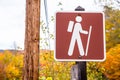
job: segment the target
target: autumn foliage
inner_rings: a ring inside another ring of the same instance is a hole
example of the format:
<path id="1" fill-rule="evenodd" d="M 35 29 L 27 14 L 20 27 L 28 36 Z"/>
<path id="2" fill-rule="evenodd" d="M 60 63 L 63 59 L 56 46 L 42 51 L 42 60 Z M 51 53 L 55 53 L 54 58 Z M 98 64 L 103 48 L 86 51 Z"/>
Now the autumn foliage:
<path id="1" fill-rule="evenodd" d="M 120 44 L 118 44 L 118 45 L 110 49 L 107 53 L 107 57 L 106 61 L 100 64 L 99 63 L 99 67 L 102 72 L 102 74 L 103 72 L 105 76 L 110 80 L 120 80 Z"/>
<path id="2" fill-rule="evenodd" d="M 91 62 L 87 63 L 87 70 L 88 80 L 119 80 L 120 78 L 120 44 L 118 44 L 118 45 L 110 49 L 107 53 L 106 61 L 102 62 Z M 39 80 L 70 80 L 70 72 L 71 66 L 75 64 L 75 62 L 58 62 L 54 60 L 54 51 L 42 51 L 40 54 L 40 63 L 39 76 Z M 23 64 L 23 53 L 18 53 L 20 52 L 15 53 L 10 51 L 5 51 L 1 53 L 0 54 L 0 80 L 22 80 Z"/>
<path id="3" fill-rule="evenodd" d="M 14 54 L 13 52 L 9 51 L 5 51 L 2 53 L 0 53 L 0 72 L 1 76 L 0 74 L 0 80 L 17 80 L 22 79 L 22 75 L 21 77 L 22 74 L 23 64 L 23 54 L 17 53 Z"/>
<path id="4" fill-rule="evenodd" d="M 70 72 L 71 66 L 75 63 L 73 62 L 58 62 L 54 60 L 54 55 L 53 57 L 54 53 L 53 51 L 45 51 L 41 53 L 40 54 L 40 67 L 41 65 L 40 70 L 40 79 L 43 80 L 44 80 L 45 77 L 45 80 L 70 80 Z"/>
<path id="5" fill-rule="evenodd" d="M 52 51 L 42 51 L 40 54 L 40 67 L 39 72 L 40 72 L 39 76 L 39 80 L 54 80 L 52 79 L 57 80 L 70 80 L 70 72 L 71 66 L 75 63 L 73 62 L 58 62 L 54 60 L 54 52 Z M 23 53 L 16 52 L 16 53 L 9 51 L 5 51 L 2 53 L 0 53 L 0 80 L 22 80 L 23 64 Z"/>

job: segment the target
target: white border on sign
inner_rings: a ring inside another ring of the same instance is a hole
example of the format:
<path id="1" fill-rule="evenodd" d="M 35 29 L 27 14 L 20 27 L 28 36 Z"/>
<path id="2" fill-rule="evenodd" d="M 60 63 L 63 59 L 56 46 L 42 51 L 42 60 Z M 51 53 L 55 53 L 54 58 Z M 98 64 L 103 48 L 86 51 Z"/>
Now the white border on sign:
<path id="1" fill-rule="evenodd" d="M 57 11 L 55 14 L 55 48 L 54 59 L 57 61 L 82 61 L 80 62 L 85 61 L 90 61 L 101 62 L 106 60 L 106 45 L 105 32 L 105 16 L 103 12 L 98 12 L 90 11 L 92 12 L 88 11 L 65 11 L 67 12 L 63 11 Z M 104 44 L 103 42 L 104 48 L 104 58 L 102 59 L 57 59 L 56 56 L 56 15 L 58 12 L 63 13 L 101 13 L 103 16 L 103 38 Z"/>

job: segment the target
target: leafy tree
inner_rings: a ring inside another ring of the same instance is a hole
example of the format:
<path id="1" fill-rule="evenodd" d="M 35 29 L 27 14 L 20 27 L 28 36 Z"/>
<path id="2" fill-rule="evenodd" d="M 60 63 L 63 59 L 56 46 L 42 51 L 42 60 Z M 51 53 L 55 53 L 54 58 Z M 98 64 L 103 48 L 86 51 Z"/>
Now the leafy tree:
<path id="1" fill-rule="evenodd" d="M 54 55 L 53 57 L 54 53 L 53 51 L 43 51 L 45 52 L 41 52 L 40 57 L 40 67 L 41 65 L 40 70 L 40 80 L 45 80 L 43 79 L 52 80 L 70 80 L 70 72 L 71 66 L 75 63 L 73 62 L 58 62 L 54 60 Z"/>
<path id="2" fill-rule="evenodd" d="M 5 51 L 2 53 L 0 53 L 0 80 L 21 80 L 22 79 L 22 75 L 23 63 L 23 54 L 21 54 L 17 52 L 16 55 L 9 51 Z"/>
<path id="3" fill-rule="evenodd" d="M 103 73 L 99 70 L 98 64 L 101 64 L 97 62 L 88 62 L 87 65 L 87 74 L 88 80 L 106 80 L 106 78 Z"/>
<path id="4" fill-rule="evenodd" d="M 110 49 L 112 47 L 116 46 L 116 44 L 120 44 L 120 33 L 119 35 L 120 29 L 120 10 L 113 9 L 109 7 L 106 6 L 105 8 L 106 22 L 105 21 L 106 25 L 105 23 L 106 29 L 106 39 L 107 45 L 106 43 L 107 50 L 107 52 L 109 48 Z"/>
<path id="5" fill-rule="evenodd" d="M 5 74 L 4 69 L 4 65 L 2 61 L 3 57 L 2 59 L 3 55 L 4 54 L 0 53 L 0 80 L 3 80 L 4 78 L 4 72 Z"/>
<path id="6" fill-rule="evenodd" d="M 105 76 L 110 80 L 120 80 L 120 44 L 117 44 L 116 46 L 110 49 L 107 53 L 107 57 L 106 61 L 101 64 L 99 64 L 99 68 L 102 72 L 102 74 L 103 72 Z"/>

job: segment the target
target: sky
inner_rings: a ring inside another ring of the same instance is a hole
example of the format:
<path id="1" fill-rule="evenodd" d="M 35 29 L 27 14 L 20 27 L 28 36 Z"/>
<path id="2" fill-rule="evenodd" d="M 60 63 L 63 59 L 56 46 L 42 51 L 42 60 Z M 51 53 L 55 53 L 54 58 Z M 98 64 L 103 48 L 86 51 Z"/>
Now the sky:
<path id="1" fill-rule="evenodd" d="M 16 45 L 17 46 L 23 49 L 24 49 L 24 40 L 25 36 L 24 38 L 25 32 L 25 4 L 26 6 L 25 1 L 27 0 L 0 0 L 0 49 L 4 49 L 2 50 L 9 49 L 15 49 Z M 74 11 L 74 9 L 78 6 L 82 6 L 87 11 L 101 11 L 101 8 L 100 8 L 94 4 L 94 0 L 47 0 L 48 14 L 48 21 L 52 20 L 51 19 L 51 16 L 55 16 L 55 14 L 56 12 L 61 10 L 62 7 L 63 11 Z M 45 16 L 44 5 L 43 0 L 41 0 L 41 15 L 40 19 L 44 21 L 45 23 L 46 19 L 45 21 Z M 53 22 L 51 22 L 48 27 L 50 28 L 51 33 L 55 34 L 55 25 L 54 27 L 55 23 Z M 54 49 L 54 40 L 50 41 L 51 45 L 50 49 Z M 62 4 L 61 6 L 58 6 L 59 2 L 63 3 Z M 41 38 L 43 36 L 45 36 L 41 34 Z"/>
<path id="2" fill-rule="evenodd" d="M 24 30 L 25 26 L 24 27 L 25 18 L 24 20 L 25 14 L 25 0 L 0 0 L 0 49 L 14 49 L 15 45 L 15 44 L 21 46 L 19 47 L 23 47 L 24 39 L 24 34 L 25 28 Z"/>

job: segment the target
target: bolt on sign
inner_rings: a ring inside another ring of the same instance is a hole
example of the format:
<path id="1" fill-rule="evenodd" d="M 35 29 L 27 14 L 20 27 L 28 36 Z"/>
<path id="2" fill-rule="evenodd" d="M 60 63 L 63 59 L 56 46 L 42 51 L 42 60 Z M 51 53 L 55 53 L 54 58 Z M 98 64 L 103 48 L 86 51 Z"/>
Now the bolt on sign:
<path id="1" fill-rule="evenodd" d="M 56 15 L 56 32 L 55 49 L 55 59 L 59 61 L 104 61 L 106 57 L 105 52 L 105 28 L 104 17 L 104 13 L 100 12 L 78 12 L 74 11 L 76 12 L 57 12 Z"/>

